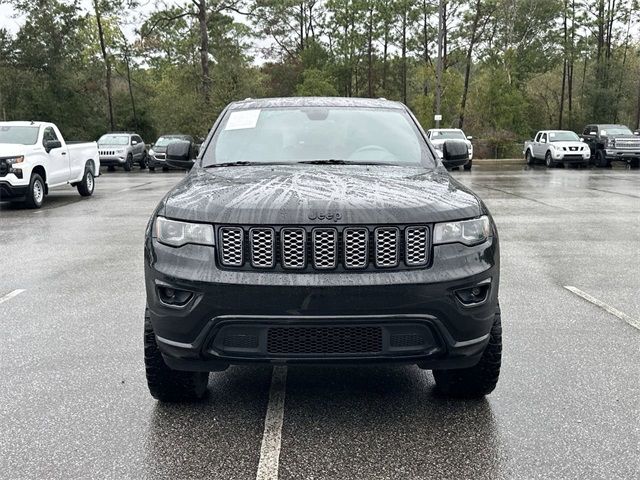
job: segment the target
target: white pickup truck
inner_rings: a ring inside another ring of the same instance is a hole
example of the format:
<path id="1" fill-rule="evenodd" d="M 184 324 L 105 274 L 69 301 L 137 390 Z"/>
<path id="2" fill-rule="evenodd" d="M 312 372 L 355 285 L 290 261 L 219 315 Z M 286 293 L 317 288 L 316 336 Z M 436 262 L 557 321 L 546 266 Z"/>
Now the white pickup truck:
<path id="1" fill-rule="evenodd" d="M 549 169 L 557 166 L 562 163 L 567 164 L 577 164 L 587 167 L 589 164 L 591 153 L 587 144 L 583 142 L 575 132 L 564 130 L 544 130 L 538 132 L 533 141 L 525 141 L 523 149 L 523 153 L 527 164 L 531 166 L 540 161 L 544 160 L 545 164 Z"/>
<path id="2" fill-rule="evenodd" d="M 95 184 L 94 179 L 99 175 L 100 161 L 96 142 L 66 142 L 55 124 L 43 122 L 0 122 L 0 200 L 23 200 L 28 208 L 40 208 L 47 193 L 53 188 L 70 185 L 76 187 L 81 196 L 92 196 Z"/>

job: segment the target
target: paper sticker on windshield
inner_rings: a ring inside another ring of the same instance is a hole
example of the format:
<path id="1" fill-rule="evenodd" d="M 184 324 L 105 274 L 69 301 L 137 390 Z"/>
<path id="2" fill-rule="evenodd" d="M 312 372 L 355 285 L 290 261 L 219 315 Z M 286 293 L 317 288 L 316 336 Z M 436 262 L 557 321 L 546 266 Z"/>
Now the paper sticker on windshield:
<path id="1" fill-rule="evenodd" d="M 256 109 L 251 110 L 244 110 L 231 112 L 228 119 L 226 124 L 224 130 L 228 130 L 247 129 L 255 128 L 260 114 L 262 110 Z"/>
<path id="2" fill-rule="evenodd" d="M 606 130 L 601 130 L 601 136 L 606 136 L 607 132 Z"/>
<path id="3" fill-rule="evenodd" d="M 553 132 L 550 132 L 549 135 L 552 139 L 554 137 L 557 135 Z"/>

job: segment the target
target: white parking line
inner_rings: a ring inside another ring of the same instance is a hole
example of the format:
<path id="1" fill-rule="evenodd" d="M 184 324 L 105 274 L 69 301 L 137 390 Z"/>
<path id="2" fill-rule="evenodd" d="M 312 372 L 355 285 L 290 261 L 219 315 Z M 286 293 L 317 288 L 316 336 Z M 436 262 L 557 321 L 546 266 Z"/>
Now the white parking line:
<path id="1" fill-rule="evenodd" d="M 286 385 L 287 367 L 283 366 L 276 366 L 273 370 L 269 395 L 269 401 L 266 416 L 256 480 L 278 480 L 279 461 L 281 442 L 281 436 L 284 414 L 284 408 Z"/>
<path id="2" fill-rule="evenodd" d="M 640 330 L 640 321 L 636 320 L 625 313 L 605 303 L 573 286 L 564 286 L 564 288 L 599 307 L 610 313 L 620 319 L 626 322 L 630 325 Z"/>
<path id="3" fill-rule="evenodd" d="M 26 291 L 25 289 L 16 289 L 0 298 L 0 304 L 1 304 L 9 300 Z"/>

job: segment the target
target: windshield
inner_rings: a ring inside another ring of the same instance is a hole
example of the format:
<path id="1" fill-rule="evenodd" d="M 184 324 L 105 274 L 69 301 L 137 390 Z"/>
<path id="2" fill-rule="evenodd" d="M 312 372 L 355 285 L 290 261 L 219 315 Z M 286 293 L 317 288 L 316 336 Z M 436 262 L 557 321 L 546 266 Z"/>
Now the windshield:
<path id="1" fill-rule="evenodd" d="M 129 136 L 125 135 L 120 135 L 106 134 L 101 137 L 98 141 L 98 145 L 128 145 L 129 141 Z"/>
<path id="2" fill-rule="evenodd" d="M 188 140 L 184 137 L 176 136 L 165 136 L 158 138 L 158 139 L 154 145 L 154 146 L 158 147 L 162 147 L 166 146 L 170 143 L 179 140 Z"/>
<path id="3" fill-rule="evenodd" d="M 433 140 L 461 139 L 465 140 L 466 138 L 463 132 L 459 130 L 432 130 L 430 139 Z"/>
<path id="4" fill-rule="evenodd" d="M 633 134 L 631 130 L 628 128 L 624 126 L 606 126 L 601 129 L 601 135 L 622 135 L 626 134 L 631 135 Z"/>
<path id="5" fill-rule="evenodd" d="M 34 145 L 37 143 L 39 127 L 35 126 L 18 126 L 2 125 L 0 128 L 0 144 L 11 144 Z"/>
<path id="6" fill-rule="evenodd" d="M 367 164 L 377 163 L 398 165 L 435 167 L 435 162 L 412 119 L 402 110 L 374 108 L 334 107 L 316 107 L 286 108 L 273 108 L 229 111 L 226 115 L 203 157 L 203 167 L 232 162 L 266 163 L 333 162 L 340 161 Z"/>
<path id="7" fill-rule="evenodd" d="M 556 132 L 549 132 L 549 142 L 574 141 L 580 141 L 580 139 L 576 133 L 568 131 L 560 131 Z"/>

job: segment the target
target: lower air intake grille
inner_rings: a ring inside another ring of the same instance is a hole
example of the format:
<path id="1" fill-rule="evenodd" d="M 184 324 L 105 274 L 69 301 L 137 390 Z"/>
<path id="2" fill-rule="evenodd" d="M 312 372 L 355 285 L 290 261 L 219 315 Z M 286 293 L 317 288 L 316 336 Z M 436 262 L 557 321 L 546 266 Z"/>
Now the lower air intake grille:
<path id="1" fill-rule="evenodd" d="M 269 354 L 363 354 L 380 353 L 382 349 L 382 327 L 359 327 L 341 326 L 339 327 L 274 327 L 269 329 L 267 347 Z"/>

